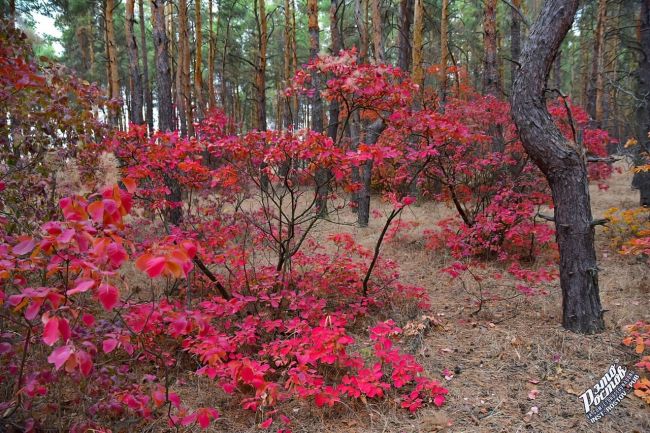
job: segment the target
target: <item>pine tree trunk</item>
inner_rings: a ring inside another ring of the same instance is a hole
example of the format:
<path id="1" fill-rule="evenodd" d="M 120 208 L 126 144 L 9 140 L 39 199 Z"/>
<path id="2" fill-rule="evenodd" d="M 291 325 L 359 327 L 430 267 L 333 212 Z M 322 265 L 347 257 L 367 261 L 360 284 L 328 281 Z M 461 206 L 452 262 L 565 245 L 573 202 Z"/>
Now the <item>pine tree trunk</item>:
<path id="1" fill-rule="evenodd" d="M 364 9 L 364 2 L 368 0 L 355 0 L 355 24 L 358 30 L 360 39 L 359 46 L 359 63 L 365 63 L 368 58 L 369 41 L 368 34 L 365 17 Z"/>
<path id="2" fill-rule="evenodd" d="M 371 194 L 371 187 L 373 160 L 371 159 L 360 167 L 359 174 L 360 178 L 361 188 L 358 194 L 358 208 L 357 213 L 358 223 L 360 227 L 367 227 L 369 223 Z M 385 128 L 385 124 L 381 118 L 379 118 L 372 123 L 367 129 L 366 136 L 364 141 L 366 145 L 374 145 L 378 140 L 382 132 Z"/>
<path id="3" fill-rule="evenodd" d="M 511 27 L 510 32 L 511 42 L 511 90 L 514 83 L 514 78 L 519 67 L 519 60 L 521 52 L 521 19 L 520 15 L 521 11 L 521 0 L 513 0 L 513 4 L 514 8 L 511 9 Z"/>
<path id="4" fill-rule="evenodd" d="M 173 128 L 173 111 L 171 91 L 171 73 L 168 52 L 168 48 L 169 40 L 166 32 L 165 9 L 165 0 L 151 0 L 152 14 L 154 25 L 153 29 L 154 45 L 156 53 L 156 68 L 157 90 L 158 116 L 158 129 L 161 131 L 171 131 Z"/>
<path id="5" fill-rule="evenodd" d="M 318 0 L 307 0 L 308 27 L 310 40 L 310 60 L 315 60 L 318 56 L 320 49 L 320 45 L 318 15 Z M 324 217 L 327 215 L 327 197 L 329 193 L 329 175 L 328 170 L 320 168 L 316 172 L 315 176 L 316 188 L 315 186 L 316 201 L 315 206 L 319 216 Z M 323 133 L 323 105 L 320 93 L 321 89 L 320 75 L 317 73 L 312 74 L 312 83 L 315 90 L 312 98 L 311 129 L 316 132 Z"/>
<path id="6" fill-rule="evenodd" d="M 134 0 L 126 0 L 125 21 L 125 34 L 127 43 L 127 47 L 129 59 L 129 70 L 131 81 L 131 108 L 132 122 L 139 125 L 144 123 L 143 114 L 143 102 L 142 77 L 140 73 L 138 50 L 134 28 L 135 21 L 134 10 Z"/>
<path id="7" fill-rule="evenodd" d="M 256 124 L 256 128 L 261 131 L 267 130 L 266 105 L 266 79 L 267 57 L 267 44 L 268 42 L 265 0 L 256 0 L 258 8 L 257 10 L 258 26 L 258 58 L 256 74 L 256 96 L 257 106 L 256 110 L 257 114 Z"/>
<path id="8" fill-rule="evenodd" d="M 199 120 L 203 118 L 205 109 L 205 105 L 203 97 L 202 70 L 203 64 L 202 47 L 203 43 L 202 32 L 201 0 L 194 0 L 195 6 L 195 52 L 194 75 L 194 94 L 196 106 L 196 115 Z"/>
<path id="9" fill-rule="evenodd" d="M 178 71 L 180 79 L 179 96 L 179 109 L 184 110 L 181 114 L 181 131 L 183 135 L 194 136 L 194 131 L 193 124 L 194 118 L 192 102 L 190 70 L 191 61 L 190 46 L 189 41 L 190 41 L 188 21 L 188 9 L 187 0 L 179 0 L 178 11 L 179 30 L 178 47 Z M 183 119 L 185 122 L 185 128 L 183 128 Z"/>
<path id="10" fill-rule="evenodd" d="M 107 48 L 109 80 L 109 94 L 111 99 L 116 100 L 121 100 L 118 68 L 116 39 L 115 34 L 114 20 L 115 0 L 106 0 L 105 9 L 106 40 Z M 110 113 L 111 123 L 118 126 L 120 109 L 119 108 L 111 108 Z"/>
<path id="11" fill-rule="evenodd" d="M 448 50 L 448 0 L 442 0 L 441 11 L 440 42 L 440 50 L 441 54 L 440 58 L 439 99 L 441 107 L 443 106 L 446 99 L 447 87 L 447 72 Z"/>
<path id="12" fill-rule="evenodd" d="M 521 68 L 516 75 L 512 98 L 512 113 L 526 151 L 546 177 L 551 188 L 555 211 L 556 237 L 560 254 L 560 282 L 563 298 L 563 326 L 570 331 L 589 334 L 604 331 L 603 312 L 599 298 L 598 277 L 586 163 L 585 151 L 575 143 L 567 141 L 555 125 L 546 107 L 545 90 L 553 60 L 564 38 L 571 26 L 580 0 L 547 0 L 537 20 L 532 28 L 521 57 Z"/>
<path id="13" fill-rule="evenodd" d="M 154 41 L 154 45 L 156 52 L 156 70 L 158 94 L 158 101 L 159 131 L 171 131 L 173 128 L 173 120 L 174 116 L 173 111 L 171 85 L 172 80 L 169 59 L 169 52 L 168 48 L 169 40 L 167 35 L 165 15 L 165 0 L 151 0 L 152 12 L 154 24 L 153 31 Z M 166 177 L 165 182 L 171 192 L 167 195 L 166 199 L 172 202 L 181 202 L 182 198 L 180 185 L 172 179 Z M 182 220 L 182 209 L 179 207 L 168 210 L 168 216 L 169 222 L 177 226 Z"/>
<path id="14" fill-rule="evenodd" d="M 555 59 L 553 65 L 553 75 L 554 87 L 559 90 L 561 90 L 562 86 L 562 51 L 558 51 Z"/>
<path id="15" fill-rule="evenodd" d="M 333 55 L 337 55 L 341 49 L 341 36 L 338 25 L 338 12 L 339 3 L 344 0 L 331 0 L 330 13 L 331 50 Z M 333 141 L 335 143 L 337 142 L 339 127 L 339 119 L 340 109 L 338 101 L 335 99 L 329 103 L 329 114 L 328 135 Z"/>
<path id="16" fill-rule="evenodd" d="M 412 65 L 412 81 L 420 87 L 420 91 L 421 93 L 424 80 L 422 52 L 423 54 L 423 38 L 424 16 L 424 9 L 423 0 L 415 0 L 414 7 L 414 18 L 413 41 L 413 48 L 412 50 L 413 54 Z"/>
<path id="17" fill-rule="evenodd" d="M 400 0 L 400 11 L 398 41 L 398 67 L 404 71 L 409 71 L 410 69 L 412 55 L 411 50 L 411 28 L 413 13 L 413 0 Z"/>
<path id="18" fill-rule="evenodd" d="M 485 4 L 483 25 L 484 39 L 484 54 L 485 58 L 484 75 L 484 92 L 489 95 L 499 97 L 500 93 L 498 65 L 497 50 L 497 37 L 496 16 L 497 0 L 486 0 Z"/>
<path id="19" fill-rule="evenodd" d="M 635 165 L 641 165 L 650 164 L 650 158 L 646 157 L 650 152 L 650 0 L 642 0 L 639 18 L 639 30 L 638 35 L 639 41 L 639 45 L 644 51 L 640 57 L 638 68 L 636 72 L 637 82 L 636 94 L 640 101 L 637 106 L 636 110 L 637 138 L 638 143 L 636 150 Z M 645 171 L 634 174 L 633 183 L 640 190 L 640 206 L 650 206 L 650 172 Z M 644 152 L 646 156 L 642 156 Z"/>
<path id="20" fill-rule="evenodd" d="M 596 61 L 597 65 L 595 91 L 595 106 L 594 115 L 596 123 L 596 126 L 600 127 L 603 119 L 604 93 L 604 69 L 605 47 L 605 34 L 607 22 L 607 0 L 599 0 L 598 8 L 597 41 L 598 48 L 596 53 Z"/>
<path id="21" fill-rule="evenodd" d="M 380 0 L 371 0 L 373 33 L 373 44 L 375 63 L 380 64 L 384 62 L 384 51 L 382 39 L 382 31 L 381 8 Z"/>
<path id="22" fill-rule="evenodd" d="M 143 0 L 139 0 L 138 7 L 139 5 L 139 20 L 142 54 L 142 63 L 143 99 L 146 105 L 146 120 L 150 133 L 152 133 L 154 129 L 153 118 L 153 98 L 149 82 L 149 75 L 148 56 L 145 20 L 144 7 Z"/>
<path id="23" fill-rule="evenodd" d="M 208 102 L 210 110 L 216 108 L 216 96 L 214 84 L 216 53 L 216 43 L 213 25 L 214 18 L 213 9 L 213 0 L 208 0 L 209 10 L 208 12 L 209 16 L 209 38 L 208 61 Z M 217 28 L 219 28 L 219 22 L 217 22 Z"/>

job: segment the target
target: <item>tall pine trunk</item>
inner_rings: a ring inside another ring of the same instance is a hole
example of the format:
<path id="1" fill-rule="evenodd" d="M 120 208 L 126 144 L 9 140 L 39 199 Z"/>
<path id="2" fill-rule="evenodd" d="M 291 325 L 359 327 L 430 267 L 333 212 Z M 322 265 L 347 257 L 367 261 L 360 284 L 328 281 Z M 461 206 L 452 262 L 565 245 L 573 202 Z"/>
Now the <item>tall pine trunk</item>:
<path id="1" fill-rule="evenodd" d="M 194 116 L 192 102 L 190 70 L 191 61 L 189 29 L 188 20 L 188 9 L 187 0 L 179 0 L 178 11 L 179 9 L 178 20 L 179 29 L 178 48 L 178 72 L 179 76 L 178 89 L 179 99 L 178 103 L 181 116 L 181 131 L 182 135 L 193 136 L 194 132 L 193 124 Z"/>
<path id="2" fill-rule="evenodd" d="M 440 42 L 440 68 L 439 91 L 439 99 L 441 107 L 443 106 L 446 99 L 447 87 L 447 65 L 449 53 L 448 48 L 448 0 L 442 0 L 441 11 Z"/>
<path id="3" fill-rule="evenodd" d="M 647 156 L 643 156 L 643 153 L 650 154 L 650 0 L 642 0 L 639 21 L 638 42 L 643 51 L 640 56 L 639 64 L 636 73 L 637 81 L 636 93 L 640 99 L 636 109 L 636 119 L 637 129 L 636 133 L 638 142 L 635 159 L 635 165 L 641 165 L 650 164 L 650 160 Z M 650 172 L 645 171 L 634 174 L 633 181 L 633 185 L 640 189 L 640 206 L 650 206 Z"/>
<path id="4" fill-rule="evenodd" d="M 203 97 L 202 71 L 203 61 L 203 55 L 202 57 L 203 48 L 201 6 L 201 0 L 194 0 L 195 4 L 195 52 L 194 75 L 194 95 L 196 106 L 196 115 L 199 120 L 203 118 L 205 109 L 205 103 Z"/>
<path id="5" fill-rule="evenodd" d="M 125 19 L 125 32 L 129 61 L 129 69 L 131 88 L 131 104 L 132 122 L 139 125 L 144 123 L 143 112 L 143 101 L 142 78 L 140 72 L 139 63 L 138 48 L 134 31 L 135 18 L 134 13 L 134 0 L 126 0 Z"/>
<path id="6" fill-rule="evenodd" d="M 382 38 L 382 30 L 381 7 L 381 0 L 371 0 L 372 16 L 372 23 L 373 29 L 372 34 L 375 63 L 380 64 L 384 62 L 384 50 Z"/>
<path id="7" fill-rule="evenodd" d="M 139 0 L 138 6 L 139 6 L 139 22 L 142 53 L 142 63 L 143 99 L 146 105 L 146 120 L 150 133 L 152 133 L 154 128 L 153 115 L 153 98 L 151 88 L 149 82 L 149 73 L 148 56 L 146 32 L 144 6 L 144 0 Z"/>
<path id="8" fill-rule="evenodd" d="M 496 18 L 497 0 L 486 0 L 485 4 L 483 26 L 484 58 L 484 92 L 489 95 L 500 97 L 499 77 L 497 51 L 497 27 Z"/>
<path id="9" fill-rule="evenodd" d="M 411 51 L 411 28 L 413 13 L 413 0 L 400 0 L 399 30 L 398 37 L 398 67 L 404 71 L 409 71 L 410 67 L 412 54 Z"/>
<path id="10" fill-rule="evenodd" d="M 173 111 L 171 85 L 172 80 L 170 67 L 168 46 L 169 42 L 166 29 L 165 12 L 165 0 L 151 0 L 152 12 L 154 24 L 153 32 L 154 40 L 154 45 L 156 52 L 156 68 L 159 124 L 159 131 L 171 131 L 173 128 Z M 181 202 L 182 197 L 180 185 L 171 178 L 166 178 L 165 182 L 170 191 L 166 199 L 172 202 Z M 181 222 L 182 216 L 182 210 L 179 206 L 168 211 L 168 218 L 170 223 L 177 225 Z"/>
<path id="11" fill-rule="evenodd" d="M 310 44 L 310 59 L 315 60 L 318 56 L 320 49 L 320 44 L 318 14 L 318 0 L 307 0 L 308 25 Z M 311 126 L 312 130 L 319 133 L 323 133 L 323 105 L 321 95 L 321 81 L 318 73 L 314 72 L 312 79 L 313 86 L 315 90 L 312 97 Z M 329 175 L 328 170 L 319 168 L 315 174 L 316 190 L 316 209 L 319 215 L 323 217 L 327 215 L 327 197 L 329 193 Z"/>
<path id="12" fill-rule="evenodd" d="M 563 326 L 570 331 L 581 333 L 596 333 L 604 330 L 603 312 L 599 298 L 598 273 L 594 243 L 594 231 L 590 203 L 585 150 L 578 144 L 567 140 L 558 129 L 547 109 L 545 91 L 553 60 L 564 38 L 571 26 L 580 0 L 547 0 L 537 20 L 532 28 L 521 57 L 521 68 L 516 75 L 512 98 L 512 113 L 526 151 L 546 177 L 551 188 L 555 211 L 556 237 L 560 254 L 560 282 L 563 299 Z"/>
<path id="13" fill-rule="evenodd" d="M 108 66 L 109 95 L 112 100 L 117 100 L 121 99 L 118 67 L 116 40 L 114 22 L 114 11 L 116 6 L 114 0 L 105 0 L 105 15 L 107 56 Z M 112 125 L 118 125 L 119 121 L 120 112 L 119 108 L 115 107 L 110 109 L 110 117 Z"/>
<path id="14" fill-rule="evenodd" d="M 521 52 L 521 6 L 522 0 L 513 0 L 513 8 L 511 8 L 511 26 L 510 31 L 511 61 L 511 90 L 514 85 L 514 81 L 519 65 L 519 60 Z"/>

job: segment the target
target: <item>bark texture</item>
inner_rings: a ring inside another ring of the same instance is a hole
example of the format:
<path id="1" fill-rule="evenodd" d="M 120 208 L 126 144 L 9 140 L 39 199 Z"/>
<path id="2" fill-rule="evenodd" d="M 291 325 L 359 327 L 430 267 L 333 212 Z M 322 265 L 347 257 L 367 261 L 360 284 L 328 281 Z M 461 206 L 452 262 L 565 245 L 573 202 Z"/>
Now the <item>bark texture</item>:
<path id="1" fill-rule="evenodd" d="M 413 0 L 400 0 L 400 14 L 398 40 L 398 67 L 404 71 L 409 71 L 410 69 L 412 55 L 411 48 L 411 30 L 413 14 L 413 6 L 414 8 Z"/>
<path id="2" fill-rule="evenodd" d="M 486 0 L 485 4 L 483 25 L 484 39 L 484 54 L 485 58 L 484 75 L 484 89 L 485 93 L 497 97 L 500 95 L 499 77 L 497 51 L 497 35 L 496 16 L 497 0 Z"/>
<path id="3" fill-rule="evenodd" d="M 521 10 L 521 0 L 513 0 L 513 8 L 511 8 L 511 29 L 510 27 L 511 47 L 511 88 L 513 87 L 516 74 L 519 67 L 518 61 L 519 62 L 521 51 L 521 18 L 520 14 Z"/>
<path id="4" fill-rule="evenodd" d="M 114 11 L 116 6 L 114 0 L 106 0 L 105 8 L 106 41 L 108 61 L 108 69 L 109 95 L 111 99 L 118 100 L 120 99 L 120 88 L 118 68 L 117 57 L 117 51 L 114 21 Z M 118 125 L 119 115 L 120 110 L 117 108 L 112 108 L 110 111 L 110 117 L 113 125 Z"/>
<path id="5" fill-rule="evenodd" d="M 127 48 L 129 60 L 129 68 L 131 91 L 131 106 L 132 122 L 139 125 L 144 123 L 143 112 L 143 101 L 142 78 L 140 73 L 138 49 L 136 38 L 134 31 L 135 18 L 134 13 L 134 0 L 127 0 L 125 12 L 125 33 L 127 44 Z M 146 55 L 146 51 L 142 54 Z"/>
<path id="6" fill-rule="evenodd" d="M 561 43 L 572 24 L 580 0 L 548 0 L 532 28 L 521 57 L 521 68 L 516 75 L 512 98 L 512 113 L 526 151 L 545 175 L 551 187 L 555 210 L 556 237 L 560 254 L 560 281 L 563 298 L 563 326 L 570 331 L 587 334 L 600 332 L 604 329 L 603 312 L 599 297 L 598 276 L 586 165 L 585 151 L 576 144 L 565 139 L 554 123 L 547 109 L 544 91 L 553 62 Z"/>
<path id="7" fill-rule="evenodd" d="M 143 92 L 143 97 L 146 107 L 146 120 L 150 132 L 153 132 L 154 127 L 153 118 L 153 97 L 149 81 L 149 72 L 147 43 L 144 8 L 144 0 L 139 0 L 138 7 L 139 5 L 139 20 L 140 36 L 142 52 L 142 70 Z"/>
<path id="8" fill-rule="evenodd" d="M 635 165 L 639 165 L 650 164 L 650 158 L 642 156 L 643 152 L 650 153 L 650 41 L 650 0 L 642 0 L 639 21 L 639 33 L 638 31 L 639 45 L 643 51 L 636 74 L 637 78 L 637 89 L 636 93 L 639 100 L 636 111 L 637 135 L 638 144 L 636 149 L 637 155 L 635 159 Z M 633 178 L 633 185 L 639 189 L 640 193 L 640 206 L 650 206 L 650 172 L 644 171 L 635 174 Z"/>

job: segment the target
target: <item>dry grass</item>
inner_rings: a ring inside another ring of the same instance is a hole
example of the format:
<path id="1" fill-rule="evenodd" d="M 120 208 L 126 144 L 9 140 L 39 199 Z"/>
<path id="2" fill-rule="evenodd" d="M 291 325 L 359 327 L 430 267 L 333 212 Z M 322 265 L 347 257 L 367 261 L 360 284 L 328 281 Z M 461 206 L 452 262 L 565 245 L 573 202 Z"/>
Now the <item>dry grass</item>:
<path id="1" fill-rule="evenodd" d="M 426 287 L 432 300 L 434 313 L 445 322 L 444 330 L 430 331 L 416 354 L 432 376 L 440 379 L 450 390 L 449 401 L 442 410 L 429 408 L 412 415 L 406 413 L 392 400 L 355 407 L 346 406 L 324 411 L 302 405 L 285 409 L 294 415 L 293 432 L 432 432 L 436 431 L 461 432 L 641 432 L 650 431 L 650 408 L 637 398 L 629 397 L 595 426 L 586 421 L 578 395 L 595 383 L 613 362 L 632 363 L 635 356 L 622 343 L 622 326 L 641 319 L 650 320 L 648 305 L 650 271 L 645 263 L 621 257 L 609 250 L 606 234 L 599 228 L 598 239 L 601 297 L 606 313 L 607 332 L 594 336 L 581 336 L 564 331 L 561 325 L 561 295 L 556 283 L 548 295 L 491 304 L 477 315 L 471 316 L 474 309 L 457 283 L 442 275 L 439 270 L 451 260 L 445 254 L 431 252 L 424 248 L 421 236 L 423 230 L 432 227 L 435 221 L 450 214 L 450 210 L 439 204 L 425 203 L 404 213 L 403 219 L 419 225 L 396 240 L 385 244 L 384 257 L 399 262 L 403 282 Z M 630 175 L 625 170 L 612 178 L 609 191 L 591 190 L 594 215 L 597 219 L 610 207 L 627 208 L 637 206 L 638 192 L 630 190 Z M 383 222 L 375 218 L 368 228 L 326 225 L 319 226 L 315 236 L 321 238 L 336 231 L 348 231 L 362 244 L 369 247 L 373 245 Z M 220 425 L 221 431 L 253 431 L 250 418 L 242 424 L 226 417 Z M 445 381 L 441 374 L 445 367 L 458 373 L 449 381 Z M 535 400 L 529 400 L 528 393 L 533 389 L 540 391 Z M 530 416 L 525 415 L 535 405 L 540 413 Z"/>
<path id="2" fill-rule="evenodd" d="M 422 232 L 441 218 L 451 215 L 452 211 L 440 204 L 424 203 L 405 212 L 402 219 L 417 225 L 384 246 L 383 257 L 400 263 L 402 282 L 426 287 L 432 301 L 432 314 L 444 322 L 444 328 L 430 331 L 418 347 L 416 355 L 432 377 L 437 378 L 450 390 L 448 402 L 442 409 L 426 408 L 415 414 L 406 413 L 393 398 L 378 402 L 345 402 L 330 409 L 321 410 L 305 402 L 291 402 L 278 409 L 292 417 L 292 432 L 354 433 L 371 432 L 526 432 L 650 432 L 650 408 L 639 399 L 630 396 L 595 426 L 587 422 L 578 395 L 595 383 L 614 361 L 630 365 L 635 357 L 630 349 L 621 344 L 623 326 L 641 319 L 650 320 L 648 305 L 650 271 L 646 263 L 619 256 L 608 248 L 608 239 L 602 228 L 597 229 L 602 303 L 606 310 L 607 331 L 595 336 L 577 335 L 564 331 L 561 325 L 561 296 L 557 282 L 550 287 L 550 295 L 516 299 L 487 304 L 478 315 L 457 281 L 452 281 L 439 271 L 452 260 L 446 254 L 427 250 L 423 245 Z M 223 416 L 210 431 L 231 432 L 256 432 L 258 424 L 267 417 L 263 414 L 252 414 L 238 408 L 236 402 L 217 390 L 213 383 L 201 378 L 173 386 L 191 406 L 216 406 Z M 638 193 L 630 189 L 630 175 L 626 171 L 613 177 L 608 192 L 592 188 L 592 203 L 595 219 L 611 207 L 627 208 L 636 206 Z M 323 223 L 314 231 L 314 237 L 321 239 L 334 232 L 350 232 L 363 246 L 372 247 L 384 222 L 375 217 L 367 229 Z M 441 375 L 443 369 L 455 370 L 455 376 L 447 382 Z M 147 431 L 165 430 L 163 419 L 158 425 L 148 425 Z M 527 397 L 532 389 L 540 391 L 534 401 Z M 534 405 L 539 409 L 538 414 L 526 415 Z M 342 217 L 353 222 L 355 215 L 349 214 Z M 485 272 L 499 272 L 494 266 Z M 380 210 L 388 210 L 374 201 Z M 398 321 L 404 321 L 405 317 L 393 317 Z M 272 430 L 282 427 L 274 423 Z"/>

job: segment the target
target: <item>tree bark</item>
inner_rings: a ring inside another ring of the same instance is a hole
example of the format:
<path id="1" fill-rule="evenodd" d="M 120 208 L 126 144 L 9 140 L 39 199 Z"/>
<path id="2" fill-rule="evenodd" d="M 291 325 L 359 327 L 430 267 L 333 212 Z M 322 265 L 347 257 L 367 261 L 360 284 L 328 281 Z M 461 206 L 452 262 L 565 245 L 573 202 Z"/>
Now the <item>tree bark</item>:
<path id="1" fill-rule="evenodd" d="M 513 8 L 511 8 L 511 26 L 510 30 L 511 44 L 511 91 L 514 84 L 514 79 L 520 64 L 518 64 L 521 52 L 521 16 L 520 18 L 522 0 L 513 0 Z"/>
<path id="2" fill-rule="evenodd" d="M 209 20 L 209 28 L 208 63 L 208 104 L 210 109 L 214 109 L 216 106 L 216 96 L 214 84 L 216 53 L 216 43 L 213 25 L 214 18 L 213 9 L 213 0 L 208 0 L 209 10 L 208 8 Z M 217 22 L 217 28 L 219 28 L 219 22 Z"/>
<path id="3" fill-rule="evenodd" d="M 364 1 L 368 0 L 355 0 L 355 24 L 359 33 L 359 59 L 360 63 L 364 63 L 367 61 L 369 44 L 368 31 L 367 29 L 364 11 Z"/>
<path id="4" fill-rule="evenodd" d="M 641 156 L 643 152 L 650 153 L 650 34 L 650 0 L 642 0 L 639 21 L 639 29 L 638 36 L 639 46 L 643 49 L 636 73 L 637 83 L 636 94 L 639 99 L 636 110 L 636 132 L 638 144 L 636 147 L 636 154 L 634 162 L 636 166 L 650 164 L 650 159 L 646 156 Z M 640 189 L 640 206 L 650 206 L 650 172 L 645 171 L 634 174 L 633 181 L 633 185 Z"/>
<path id="5" fill-rule="evenodd" d="M 410 69 L 412 55 L 411 48 L 411 29 L 413 13 L 413 0 L 400 0 L 400 17 L 398 39 L 398 67 L 404 71 L 409 71 Z"/>
<path id="6" fill-rule="evenodd" d="M 143 101 L 142 78 L 140 73 L 138 49 L 134 29 L 135 20 L 134 11 L 134 0 L 126 0 L 125 19 L 125 34 L 127 43 L 127 47 L 129 59 L 129 70 L 131 81 L 131 108 L 132 122 L 139 125 L 144 123 L 143 112 Z"/>
<path id="7" fill-rule="evenodd" d="M 202 70 L 203 62 L 203 58 L 202 54 L 203 48 L 201 6 L 201 0 L 194 0 L 195 4 L 195 52 L 194 75 L 194 95 L 196 106 L 196 115 L 199 120 L 203 118 L 205 109 L 205 105 L 203 97 Z"/>
<path id="8" fill-rule="evenodd" d="M 310 60 L 315 60 L 318 56 L 320 49 L 320 45 L 318 15 L 318 0 L 307 0 L 308 27 L 310 40 Z M 318 168 L 315 175 L 315 179 L 316 185 L 315 189 L 316 199 L 316 208 L 319 215 L 323 217 L 327 215 L 327 197 L 329 193 L 329 174 L 327 169 Z M 315 72 L 312 76 L 312 82 L 315 90 L 312 98 L 311 129 L 316 132 L 323 133 L 323 105 L 320 93 L 321 89 L 320 75 Z"/>
<path id="9" fill-rule="evenodd" d="M 341 49 L 341 36 L 338 25 L 338 11 L 339 3 L 345 0 L 331 0 L 330 11 L 330 22 L 331 44 L 331 50 L 333 55 L 337 55 Z M 329 114 L 328 135 L 333 141 L 335 143 L 337 142 L 339 127 L 339 120 L 340 108 L 337 100 L 333 99 L 329 105 Z"/>
<path id="10" fill-rule="evenodd" d="M 423 63 L 422 55 L 423 51 L 423 38 L 424 16 L 424 11 L 423 0 L 414 0 L 414 18 L 413 41 L 412 75 L 412 81 L 420 87 L 420 92 L 422 92 L 422 87 L 424 82 Z"/>
<path id="11" fill-rule="evenodd" d="M 483 38 L 484 46 L 485 65 L 484 68 L 484 92 L 489 95 L 500 97 L 500 92 L 497 50 L 497 31 L 496 18 L 497 0 L 486 0 L 485 4 L 483 25 L 484 39 Z"/>
<path id="12" fill-rule="evenodd" d="M 371 6 L 372 10 L 373 39 L 373 43 L 374 55 L 375 63 L 380 64 L 384 62 L 384 49 L 382 39 L 382 31 L 381 8 L 380 4 L 381 0 L 372 0 Z"/>
<path id="13" fill-rule="evenodd" d="M 166 33 L 165 16 L 165 0 L 151 0 L 152 13 L 154 24 L 153 33 L 156 56 L 157 99 L 158 107 L 158 129 L 161 131 L 171 131 L 173 128 L 173 111 L 171 91 L 171 72 L 169 63 L 168 46 L 169 40 Z"/>
<path id="14" fill-rule="evenodd" d="M 143 92 L 143 97 L 146 107 L 146 120 L 150 133 L 152 133 L 154 128 L 153 119 L 153 98 L 149 82 L 149 75 L 148 56 L 145 20 L 144 7 L 143 0 L 139 0 L 138 6 L 139 6 L 139 22 L 142 53 L 142 70 Z"/>
<path id="15" fill-rule="evenodd" d="M 547 109 L 545 95 L 546 84 L 554 58 L 564 38 L 571 26 L 580 0 L 547 0 L 537 20 L 532 28 L 521 57 L 521 68 L 516 75 L 512 98 L 512 113 L 526 151 L 546 177 L 551 188 L 555 211 L 556 237 L 560 254 L 560 281 L 563 299 L 563 326 L 570 331 L 581 333 L 596 333 L 604 330 L 603 312 L 599 298 L 598 275 L 586 164 L 585 151 L 576 144 L 565 139 L 555 124 Z"/>
<path id="16" fill-rule="evenodd" d="M 179 64 L 179 69 L 181 73 L 181 94 L 182 102 L 185 112 L 186 128 L 185 135 L 194 136 L 194 129 L 193 125 L 194 119 L 194 114 L 192 100 L 191 62 L 190 43 L 188 12 L 188 7 L 187 0 L 179 0 L 179 14 L 178 18 L 179 22 L 179 60 L 182 60 L 182 69 Z"/>
<path id="17" fill-rule="evenodd" d="M 597 127 L 601 127 L 603 119 L 604 95 L 604 70 L 605 48 L 605 35 L 607 16 L 607 0 L 599 0 L 598 9 L 597 42 L 598 48 L 596 58 L 597 67 L 595 91 L 595 119 Z"/>
<path id="18" fill-rule="evenodd" d="M 258 9 L 256 14 L 258 19 L 258 61 L 256 73 L 256 88 L 257 110 L 256 128 L 261 131 L 267 130 L 266 101 L 266 90 L 267 46 L 268 41 L 266 11 L 265 4 L 265 0 L 257 0 Z"/>
<path id="19" fill-rule="evenodd" d="M 114 20 L 115 0 L 106 0 L 105 5 L 106 44 L 107 44 L 108 67 L 109 77 L 109 94 L 111 99 L 116 100 L 121 99 L 117 57 L 117 49 L 115 33 Z M 119 108 L 111 108 L 110 113 L 111 123 L 114 125 L 118 125 L 120 112 Z"/>
<path id="20" fill-rule="evenodd" d="M 361 187 L 358 197 L 358 223 L 360 227 L 367 227 L 369 223 L 371 191 L 371 180 L 373 164 L 373 160 L 368 160 L 360 169 L 359 171 Z M 372 123 L 367 129 L 365 143 L 368 145 L 374 145 L 378 141 L 379 137 L 385 128 L 385 124 L 381 118 L 379 118 Z"/>
<path id="21" fill-rule="evenodd" d="M 439 100 L 442 108 L 446 99 L 447 81 L 448 42 L 448 0 L 442 0 L 441 11 L 440 42 L 440 50 L 441 54 L 440 59 Z"/>

